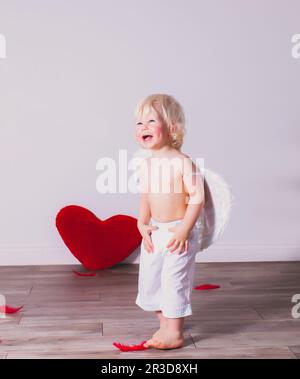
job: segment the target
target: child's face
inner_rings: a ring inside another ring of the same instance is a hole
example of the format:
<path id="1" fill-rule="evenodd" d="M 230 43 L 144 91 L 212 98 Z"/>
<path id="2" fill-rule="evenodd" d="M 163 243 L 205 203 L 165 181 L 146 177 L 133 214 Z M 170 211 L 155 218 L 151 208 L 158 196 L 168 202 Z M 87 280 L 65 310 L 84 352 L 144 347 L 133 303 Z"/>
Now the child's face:
<path id="1" fill-rule="evenodd" d="M 141 117 L 136 119 L 136 138 L 138 143 L 145 149 L 157 149 L 169 144 L 170 140 L 168 129 L 165 125 L 161 119 L 159 115 L 155 110 L 151 109 L 148 113 L 145 112 Z"/>

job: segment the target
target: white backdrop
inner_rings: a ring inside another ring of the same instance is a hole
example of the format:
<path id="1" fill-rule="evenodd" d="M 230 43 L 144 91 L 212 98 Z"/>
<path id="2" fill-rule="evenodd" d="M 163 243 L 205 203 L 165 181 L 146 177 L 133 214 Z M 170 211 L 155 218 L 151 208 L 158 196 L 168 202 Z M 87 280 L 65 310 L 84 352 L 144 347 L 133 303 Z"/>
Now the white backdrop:
<path id="1" fill-rule="evenodd" d="M 236 202 L 230 223 L 222 239 L 208 250 L 198 255 L 198 261 L 300 260 L 300 200 L 300 148 L 300 60 L 292 56 L 292 36 L 300 33 L 300 1 L 248 0 L 152 0 L 74 0 L 70 1 L 46 0 L 0 0 L 0 33 L 6 39 L 6 59 L 0 58 L 0 265 L 68 263 L 78 262 L 68 253 L 55 228 L 55 216 L 62 207 L 69 204 L 83 205 L 103 219 L 115 214 L 126 214 L 138 217 L 138 194 L 101 194 L 96 191 L 96 161 L 103 156 L 117 158 L 119 149 L 127 149 L 130 154 L 138 148 L 134 139 L 133 109 L 141 98 L 156 92 L 172 94 L 183 104 L 187 120 L 187 134 L 182 151 L 194 157 L 204 157 L 206 166 L 222 174 L 232 187 Z M 138 249 L 126 262 L 138 262 Z"/>

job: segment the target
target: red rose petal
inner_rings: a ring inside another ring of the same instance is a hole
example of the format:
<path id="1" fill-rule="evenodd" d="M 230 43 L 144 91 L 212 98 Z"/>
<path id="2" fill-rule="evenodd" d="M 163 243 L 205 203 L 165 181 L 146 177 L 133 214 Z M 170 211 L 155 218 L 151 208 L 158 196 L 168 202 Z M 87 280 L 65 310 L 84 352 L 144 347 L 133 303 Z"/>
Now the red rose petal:
<path id="1" fill-rule="evenodd" d="M 113 342 L 113 345 L 119 349 L 119 350 L 124 351 L 133 351 L 144 350 L 148 349 L 148 348 L 144 346 L 144 345 L 146 341 L 142 341 L 140 344 L 134 345 L 125 345 L 118 342 Z"/>
<path id="2" fill-rule="evenodd" d="M 12 314 L 16 313 L 22 309 L 24 307 L 22 306 L 18 307 L 14 307 L 7 305 L 3 306 L 0 306 L 0 313 L 5 314 Z"/>
<path id="3" fill-rule="evenodd" d="M 211 284 L 202 284 L 204 285 L 199 285 L 194 287 L 193 289 L 198 290 L 209 290 L 221 288 L 220 287 L 219 285 Z"/>
<path id="4" fill-rule="evenodd" d="M 72 270 L 74 271 L 72 272 L 78 276 L 85 277 L 93 277 L 97 275 L 96 273 L 92 272 L 80 272 L 76 270 Z"/>

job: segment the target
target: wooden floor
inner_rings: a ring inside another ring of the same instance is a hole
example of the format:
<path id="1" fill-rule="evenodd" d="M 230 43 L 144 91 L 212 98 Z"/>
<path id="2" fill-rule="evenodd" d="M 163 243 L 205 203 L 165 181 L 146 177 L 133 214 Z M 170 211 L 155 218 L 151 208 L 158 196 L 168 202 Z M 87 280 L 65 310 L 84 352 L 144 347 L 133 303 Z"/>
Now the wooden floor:
<path id="1" fill-rule="evenodd" d="M 137 289 L 138 265 L 120 264 L 110 269 L 98 272 L 96 277 L 77 277 L 72 272 L 73 267 L 80 270 L 80 266 L 48 266 L 0 267 L 0 293 L 6 297 L 7 304 L 15 306 L 24 305 L 24 309 L 18 314 L 0 320 L 0 358 L 151 358 L 300 358 L 300 319 L 293 319 L 291 312 L 293 304 L 291 300 L 294 294 L 300 294 L 300 262 L 270 263 L 227 263 L 197 264 L 194 285 L 205 283 L 221 284 L 221 289 L 206 291 L 192 291 L 193 315 L 186 318 L 185 325 L 185 344 L 183 348 L 172 350 L 160 350 L 152 349 L 136 352 L 120 352 L 111 344 L 115 341 L 135 344 L 149 338 L 157 330 L 158 322 L 153 312 L 142 311 L 135 303 Z"/>

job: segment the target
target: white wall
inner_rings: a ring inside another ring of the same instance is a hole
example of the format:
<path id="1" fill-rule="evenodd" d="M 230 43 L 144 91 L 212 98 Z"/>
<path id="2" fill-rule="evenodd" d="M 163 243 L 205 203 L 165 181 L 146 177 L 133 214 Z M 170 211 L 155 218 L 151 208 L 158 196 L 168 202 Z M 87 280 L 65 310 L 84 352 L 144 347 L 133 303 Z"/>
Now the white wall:
<path id="1" fill-rule="evenodd" d="M 300 60 L 291 57 L 292 35 L 300 33 L 300 1 L 248 0 L 162 0 L 75 0 L 69 1 L 47 0 L 0 0 L 0 33 L 6 38 L 7 58 L 0 61 L 0 265 L 23 264 L 76 263 L 63 244 L 55 228 L 55 215 L 64 205 L 73 204 L 84 205 L 103 219 L 115 214 L 127 214 L 137 217 L 138 197 L 132 194 L 99 194 L 96 190 L 96 161 L 103 156 L 117 157 L 119 149 L 126 149 L 132 153 L 138 148 L 133 137 L 133 109 L 138 100 L 151 93 L 160 92 L 172 94 L 182 103 L 186 113 L 188 131 L 183 150 L 193 157 L 204 157 L 206 166 L 222 174 L 233 187 L 236 203 L 230 224 L 221 241 L 197 257 L 202 261 L 300 260 L 300 198 L 300 127 Z M 138 261 L 137 251 L 128 261 Z"/>

